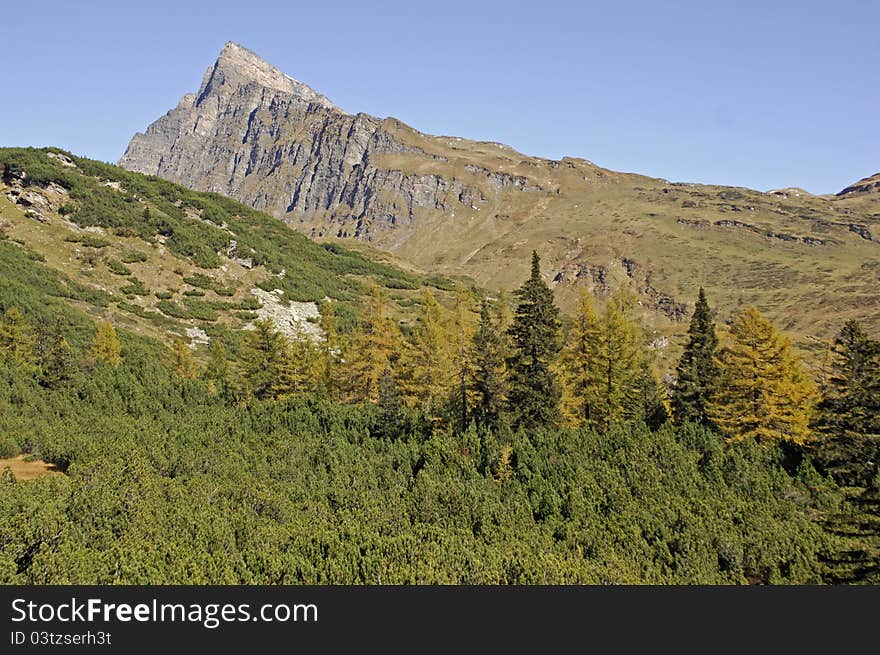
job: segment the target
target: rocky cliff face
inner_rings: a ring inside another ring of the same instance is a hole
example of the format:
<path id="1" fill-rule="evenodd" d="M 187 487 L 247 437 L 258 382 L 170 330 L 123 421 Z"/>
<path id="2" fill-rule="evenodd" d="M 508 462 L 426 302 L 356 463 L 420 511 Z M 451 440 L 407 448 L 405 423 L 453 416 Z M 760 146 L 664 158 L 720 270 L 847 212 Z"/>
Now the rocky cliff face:
<path id="1" fill-rule="evenodd" d="M 119 164 L 127 169 L 160 176 L 195 189 L 222 193 L 291 222 L 310 224 L 313 234 L 372 239 L 374 230 L 412 223 L 420 210 L 454 211 L 456 204 L 472 212 L 491 195 L 507 190 L 538 193 L 542 186 L 524 176 L 468 164 L 462 179 L 454 170 L 415 170 L 426 165 L 450 163 L 447 156 L 426 151 L 424 143 L 432 140 L 392 119 L 384 120 L 364 114 L 350 115 L 313 90 L 276 69 L 245 48 L 231 42 L 226 45 L 216 63 L 207 70 L 198 93 L 185 95 L 176 107 L 133 138 Z M 443 143 L 426 144 L 433 150 L 442 149 Z M 391 163 L 386 158 L 397 156 L 398 161 Z"/>

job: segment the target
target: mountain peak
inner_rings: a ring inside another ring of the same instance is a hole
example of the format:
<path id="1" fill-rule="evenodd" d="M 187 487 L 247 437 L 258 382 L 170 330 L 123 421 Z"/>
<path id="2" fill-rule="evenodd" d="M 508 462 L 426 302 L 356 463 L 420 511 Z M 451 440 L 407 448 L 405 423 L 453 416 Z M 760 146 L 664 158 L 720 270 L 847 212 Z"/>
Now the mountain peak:
<path id="1" fill-rule="evenodd" d="M 202 87 L 198 95 L 202 96 L 210 87 L 228 85 L 235 88 L 254 83 L 269 89 L 296 96 L 307 102 L 313 102 L 329 108 L 337 109 L 331 101 L 305 84 L 287 75 L 252 51 L 232 41 L 228 41 L 224 46 L 215 64 L 207 70 L 203 80 Z"/>

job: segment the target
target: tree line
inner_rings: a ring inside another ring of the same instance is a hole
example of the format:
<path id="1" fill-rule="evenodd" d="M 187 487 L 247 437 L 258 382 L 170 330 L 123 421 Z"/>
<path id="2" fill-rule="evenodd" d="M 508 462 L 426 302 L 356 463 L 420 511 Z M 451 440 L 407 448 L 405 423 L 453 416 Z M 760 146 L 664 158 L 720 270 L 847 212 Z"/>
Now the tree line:
<path id="1" fill-rule="evenodd" d="M 469 292 L 459 292 L 451 309 L 443 307 L 428 289 L 424 291 L 418 320 L 405 336 L 388 314 L 388 305 L 379 287 L 373 287 L 356 330 L 342 336 L 336 327 L 331 303 L 322 307 L 323 340 L 287 339 L 267 321 L 257 321 L 245 338 L 237 365 L 230 363 L 221 344 L 214 342 L 206 366 L 199 372 L 188 347 L 179 339 L 174 346 L 173 368 L 181 377 L 204 377 L 216 391 L 237 399 L 285 398 L 300 393 L 321 393 L 341 402 L 381 404 L 392 415 L 408 407 L 463 431 L 472 422 L 481 428 L 496 429 L 503 423 L 515 429 L 550 428 L 564 424 L 606 430 L 616 424 L 644 422 L 654 430 L 667 421 L 696 424 L 716 432 L 729 444 L 744 441 L 813 447 L 835 472 L 852 474 L 846 481 L 863 484 L 875 473 L 880 417 L 880 347 L 856 321 L 848 321 L 829 349 L 817 379 L 810 375 L 787 336 L 752 306 L 735 317 L 721 341 L 704 291 L 700 289 L 673 384 L 661 385 L 633 295 L 617 292 L 599 312 L 588 293 L 583 292 L 569 329 L 565 331 L 550 288 L 543 280 L 535 252 L 529 279 L 515 292 L 513 313 L 503 300 L 483 299 L 479 304 Z"/>
<path id="2" fill-rule="evenodd" d="M 180 379 L 203 378 L 212 392 L 236 402 L 286 398 L 299 394 L 319 394 L 340 402 L 380 404 L 393 422 L 407 409 L 463 432 L 472 421 L 477 427 L 497 430 L 502 423 L 514 429 L 552 428 L 564 424 L 608 431 L 614 424 L 643 422 L 654 430 L 667 421 L 696 424 L 719 433 L 728 444 L 744 441 L 813 447 L 827 466 L 853 484 L 866 484 L 877 471 L 880 430 L 880 345 L 855 321 L 848 321 L 830 348 L 818 380 L 810 376 L 787 338 L 753 306 L 734 318 L 721 342 L 704 290 L 700 289 L 673 385 L 660 384 L 633 295 L 615 293 L 599 313 L 585 291 L 565 336 L 551 289 L 542 279 L 538 254 L 533 252 L 530 278 L 514 294 L 514 312 L 501 300 L 484 299 L 478 304 L 469 292 L 460 290 L 451 309 L 444 308 L 427 288 L 423 293 L 418 319 L 406 336 L 388 314 L 388 303 L 379 286 L 373 286 L 355 331 L 340 335 L 331 302 L 323 305 L 320 323 L 324 337 L 319 341 L 286 338 L 267 321 L 257 321 L 245 336 L 236 361 L 231 361 L 221 341 L 213 341 L 205 366 L 198 366 L 189 347 L 180 337 L 169 346 L 166 362 Z M 56 386 L 71 376 L 72 354 L 60 323 L 32 329 L 15 306 L 6 309 L 0 322 L 0 356 L 34 372 L 45 386 Z M 100 322 L 85 364 L 119 365 L 122 349 L 111 322 Z"/>

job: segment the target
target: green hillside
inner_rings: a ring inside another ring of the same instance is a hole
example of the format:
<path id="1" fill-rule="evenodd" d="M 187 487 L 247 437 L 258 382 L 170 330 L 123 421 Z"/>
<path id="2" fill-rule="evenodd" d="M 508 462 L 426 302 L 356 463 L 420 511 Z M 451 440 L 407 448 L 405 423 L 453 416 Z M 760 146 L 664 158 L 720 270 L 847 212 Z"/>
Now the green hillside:
<path id="1" fill-rule="evenodd" d="M 53 149 L 0 148 L 0 229 L 10 243 L 15 243 L 50 268 L 63 273 L 77 291 L 71 299 L 94 316 L 106 316 L 136 332 L 158 338 L 171 333 L 183 336 L 186 329 L 200 329 L 210 336 L 223 336 L 254 321 L 260 308 L 259 290 L 272 292 L 283 308 L 289 302 L 332 302 L 343 331 L 350 328 L 369 283 L 386 289 L 396 308 L 396 317 L 405 322 L 424 285 L 442 294 L 453 286 L 449 280 L 408 272 L 337 245 L 319 245 L 268 216 L 219 195 L 195 192 L 174 184 Z"/>

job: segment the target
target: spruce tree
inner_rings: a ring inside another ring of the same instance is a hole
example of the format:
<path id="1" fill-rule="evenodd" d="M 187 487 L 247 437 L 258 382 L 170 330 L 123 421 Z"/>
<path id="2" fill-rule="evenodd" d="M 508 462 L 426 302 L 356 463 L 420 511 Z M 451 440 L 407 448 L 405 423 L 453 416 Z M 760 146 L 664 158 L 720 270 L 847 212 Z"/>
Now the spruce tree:
<path id="1" fill-rule="evenodd" d="M 705 295 L 704 290 L 701 286 L 688 332 L 688 341 L 677 366 L 677 380 L 672 395 L 672 409 L 675 420 L 678 424 L 690 422 L 709 427 L 711 423 L 708 416 L 707 408 L 713 397 L 719 374 L 718 366 L 716 361 L 718 342 L 715 326 Z"/>
<path id="2" fill-rule="evenodd" d="M 35 350 L 40 382 L 43 386 L 51 388 L 58 386 L 72 377 L 74 370 L 74 360 L 72 350 L 66 338 L 63 320 L 58 318 L 50 325 L 38 331 Z"/>
<path id="3" fill-rule="evenodd" d="M 103 321 L 99 323 L 92 345 L 90 353 L 95 361 L 107 364 L 113 367 L 118 367 L 121 362 L 121 345 L 113 325 L 108 321 Z"/>
<path id="4" fill-rule="evenodd" d="M 791 442 L 801 445 L 805 443 L 810 434 L 809 423 L 814 402 L 815 386 L 805 373 L 792 350 L 790 340 L 778 333 L 773 323 L 763 318 L 758 310 L 753 306 L 738 316 L 731 327 L 729 343 L 721 350 L 719 385 L 714 397 L 708 404 L 709 419 L 722 431 L 728 443 L 753 439 L 760 443 Z"/>
<path id="5" fill-rule="evenodd" d="M 471 348 L 472 372 L 469 387 L 473 396 L 473 416 L 477 424 L 482 427 L 493 428 L 497 426 L 503 414 L 506 398 L 504 340 L 493 317 L 489 302 L 484 300 L 481 306 L 479 326 L 473 338 Z"/>
<path id="6" fill-rule="evenodd" d="M 509 379 L 509 389 L 508 406 L 515 425 L 527 428 L 556 425 L 559 421 L 561 390 L 551 367 L 560 349 L 560 332 L 559 311 L 554 302 L 552 291 L 542 279 L 540 271 L 540 262 L 537 252 L 532 252 L 531 277 L 514 293 L 518 303 L 513 321 L 508 331 L 512 351 L 507 360 Z"/>
<path id="7" fill-rule="evenodd" d="M 835 339 L 831 355 L 831 371 L 824 387 L 816 426 L 823 436 L 817 445 L 818 459 L 822 468 L 830 472 L 842 483 L 852 486 L 867 486 L 880 467 L 880 342 L 871 339 L 858 322 L 850 319 Z"/>

